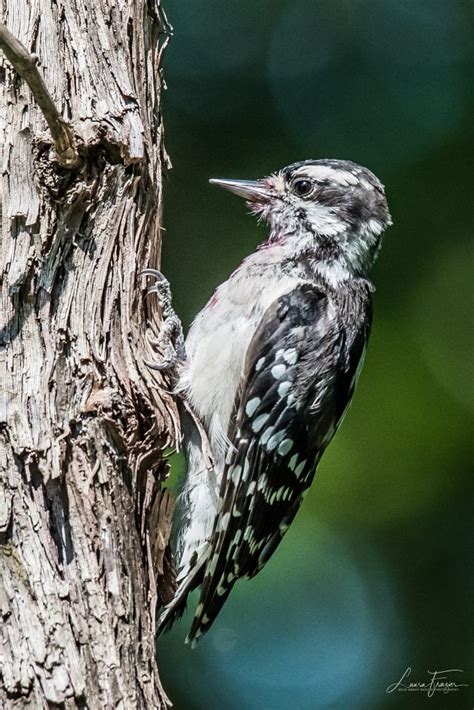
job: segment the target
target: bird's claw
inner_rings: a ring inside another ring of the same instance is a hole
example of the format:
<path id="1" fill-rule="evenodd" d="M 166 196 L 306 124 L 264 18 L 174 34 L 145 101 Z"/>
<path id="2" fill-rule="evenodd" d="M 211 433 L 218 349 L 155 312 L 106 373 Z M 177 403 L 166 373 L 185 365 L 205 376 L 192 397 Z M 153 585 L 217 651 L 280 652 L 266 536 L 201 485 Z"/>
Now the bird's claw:
<path id="1" fill-rule="evenodd" d="M 185 346 L 181 322 L 173 308 L 170 284 L 160 271 L 153 269 L 144 269 L 140 275 L 153 277 L 156 281 L 147 289 L 147 297 L 154 294 L 158 296 L 163 316 L 163 323 L 158 338 L 148 333 L 148 339 L 154 351 L 162 353 L 161 361 L 156 362 L 145 361 L 146 365 L 152 369 L 163 372 L 175 370 L 179 363 L 185 360 Z"/>
<path id="2" fill-rule="evenodd" d="M 140 276 L 152 276 L 156 281 L 147 289 L 147 295 L 158 294 L 160 303 L 162 309 L 163 317 L 166 321 L 171 316 L 175 315 L 172 305 L 172 300 L 170 284 L 161 272 L 155 269 L 147 268 L 141 272 Z"/>

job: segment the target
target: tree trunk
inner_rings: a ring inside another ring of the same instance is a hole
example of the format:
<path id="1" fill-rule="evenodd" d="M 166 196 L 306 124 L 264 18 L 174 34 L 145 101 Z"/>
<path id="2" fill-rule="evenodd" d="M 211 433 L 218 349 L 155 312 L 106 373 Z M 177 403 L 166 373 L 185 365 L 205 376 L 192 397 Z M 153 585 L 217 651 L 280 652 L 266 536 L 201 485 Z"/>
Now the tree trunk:
<path id="1" fill-rule="evenodd" d="M 163 554 L 172 506 L 159 487 L 168 470 L 162 451 L 177 440 L 177 413 L 165 384 L 144 363 L 153 356 L 147 335 L 159 331 L 158 303 L 144 298 L 143 268 L 159 264 L 162 172 L 166 166 L 161 115 L 161 56 L 168 37 L 168 25 L 157 0 L 2 0 L 0 21 L 38 58 L 38 70 L 60 114 L 72 125 L 80 158 L 73 168 L 61 166 L 37 98 L 7 60 L 0 59 L 0 115 L 2 227 L 0 289 L 0 707 L 163 708 L 168 702 L 160 685 L 154 650 L 154 626 L 157 595 L 165 595 L 171 579 L 163 569 Z"/>

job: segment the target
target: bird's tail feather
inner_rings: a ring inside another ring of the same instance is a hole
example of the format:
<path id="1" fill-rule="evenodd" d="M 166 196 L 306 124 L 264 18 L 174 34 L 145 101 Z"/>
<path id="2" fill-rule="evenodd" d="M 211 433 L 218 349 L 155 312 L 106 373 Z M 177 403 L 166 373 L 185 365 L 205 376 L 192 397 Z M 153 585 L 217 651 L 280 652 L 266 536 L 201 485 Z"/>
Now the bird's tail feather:
<path id="1" fill-rule="evenodd" d="M 163 609 L 158 621 L 158 633 L 169 630 L 174 622 L 184 614 L 188 594 L 203 582 L 204 569 L 210 550 L 209 540 L 219 499 L 217 489 L 216 475 L 210 457 L 210 447 L 202 426 L 190 409 L 182 404 L 180 411 L 187 468 L 187 473 L 183 488 L 177 499 L 174 523 L 174 556 L 178 570 L 176 591 L 173 598 Z"/>
<path id="2" fill-rule="evenodd" d="M 188 594 L 202 583 L 204 567 L 207 557 L 207 544 L 205 549 L 199 554 L 190 568 L 182 571 L 178 580 L 178 587 L 174 596 L 171 602 L 165 606 L 159 618 L 157 628 L 157 633 L 160 634 L 169 630 L 175 621 L 182 617 L 185 611 Z"/>

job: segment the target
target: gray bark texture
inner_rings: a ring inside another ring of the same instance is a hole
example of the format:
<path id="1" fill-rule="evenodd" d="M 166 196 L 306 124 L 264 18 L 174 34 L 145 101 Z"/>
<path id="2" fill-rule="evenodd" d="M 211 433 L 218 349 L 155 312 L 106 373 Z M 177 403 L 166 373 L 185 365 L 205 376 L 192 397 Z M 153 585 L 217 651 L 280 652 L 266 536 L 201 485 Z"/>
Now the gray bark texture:
<path id="1" fill-rule="evenodd" d="M 0 0 L 0 20 L 37 59 L 37 68 L 60 115 L 71 125 L 81 161 L 72 170 L 61 166 L 45 117 L 27 85 L 4 56 L 0 57 L 1 240 L 0 255 L 0 708 L 163 708 L 169 703 L 161 687 L 155 659 L 154 634 L 156 602 L 165 599 L 172 584 L 164 553 L 173 505 L 160 487 L 168 468 L 163 452 L 179 437 L 176 409 L 165 381 L 145 364 L 154 357 L 149 337 L 160 333 L 160 305 L 145 293 L 141 269 L 159 265 L 161 242 L 161 189 L 167 158 L 163 147 L 161 58 L 169 36 L 166 20 L 156 0 Z"/>

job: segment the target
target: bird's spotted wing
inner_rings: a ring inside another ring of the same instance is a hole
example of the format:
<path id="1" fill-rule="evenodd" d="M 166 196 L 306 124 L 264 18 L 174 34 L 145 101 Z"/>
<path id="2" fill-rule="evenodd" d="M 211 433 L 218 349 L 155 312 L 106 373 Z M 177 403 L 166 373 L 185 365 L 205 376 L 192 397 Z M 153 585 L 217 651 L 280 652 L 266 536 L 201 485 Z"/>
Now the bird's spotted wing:
<path id="1" fill-rule="evenodd" d="M 220 511 L 215 521 L 200 599 L 188 639 L 197 640 L 210 626 L 226 599 L 236 579 L 243 576 L 252 577 L 262 568 L 279 543 L 297 511 L 313 477 L 316 463 L 332 436 L 351 396 L 353 376 L 366 340 L 361 332 L 348 349 L 345 335 L 329 307 L 326 295 L 310 284 L 301 284 L 291 292 L 281 297 L 269 307 L 249 347 L 242 384 L 236 399 L 228 435 L 231 442 L 223 474 Z"/>

